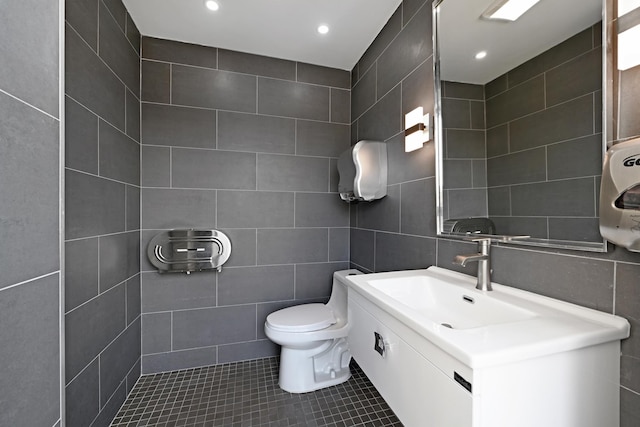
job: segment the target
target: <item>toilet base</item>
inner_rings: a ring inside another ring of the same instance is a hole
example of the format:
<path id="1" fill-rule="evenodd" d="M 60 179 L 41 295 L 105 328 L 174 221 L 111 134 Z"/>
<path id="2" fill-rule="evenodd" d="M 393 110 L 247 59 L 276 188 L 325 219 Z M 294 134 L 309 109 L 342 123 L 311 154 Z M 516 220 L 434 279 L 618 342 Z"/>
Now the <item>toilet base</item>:
<path id="1" fill-rule="evenodd" d="M 317 347 L 303 350 L 294 348 L 282 347 L 280 361 L 279 386 L 284 390 L 291 393 L 302 393 L 309 392 L 339 384 L 348 380 L 351 375 L 349 364 L 351 357 L 345 337 L 324 342 Z"/>

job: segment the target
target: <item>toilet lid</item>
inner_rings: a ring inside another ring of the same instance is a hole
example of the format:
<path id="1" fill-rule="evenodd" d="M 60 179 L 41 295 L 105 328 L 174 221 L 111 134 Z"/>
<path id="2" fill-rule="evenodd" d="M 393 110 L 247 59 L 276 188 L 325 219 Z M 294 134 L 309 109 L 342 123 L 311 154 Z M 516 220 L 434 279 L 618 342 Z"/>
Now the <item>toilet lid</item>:
<path id="1" fill-rule="evenodd" d="M 268 315 L 266 320 L 269 326 L 277 330 L 293 332 L 306 332 L 320 330 L 338 322 L 332 310 L 323 304 L 303 304 L 279 310 Z"/>

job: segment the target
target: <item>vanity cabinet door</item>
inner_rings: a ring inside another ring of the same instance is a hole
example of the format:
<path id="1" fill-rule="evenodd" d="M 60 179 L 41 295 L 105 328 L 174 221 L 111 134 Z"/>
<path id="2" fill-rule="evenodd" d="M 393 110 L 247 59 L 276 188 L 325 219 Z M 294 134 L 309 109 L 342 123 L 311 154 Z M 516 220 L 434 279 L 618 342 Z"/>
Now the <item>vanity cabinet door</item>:
<path id="1" fill-rule="evenodd" d="M 422 427 L 426 426 L 443 427 L 447 426 L 464 427 L 472 427 L 472 398 L 471 394 L 416 351 L 375 316 L 370 313 L 350 296 L 349 301 L 349 321 L 350 325 L 349 342 L 352 355 L 379 392 L 406 427 Z"/>

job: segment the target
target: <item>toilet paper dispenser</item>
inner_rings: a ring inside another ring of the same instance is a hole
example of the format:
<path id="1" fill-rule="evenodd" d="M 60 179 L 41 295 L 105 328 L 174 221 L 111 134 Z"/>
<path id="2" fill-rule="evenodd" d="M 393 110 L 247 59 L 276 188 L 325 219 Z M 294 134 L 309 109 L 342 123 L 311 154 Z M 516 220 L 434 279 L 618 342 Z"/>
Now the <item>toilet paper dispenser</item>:
<path id="1" fill-rule="evenodd" d="M 231 252 L 231 242 L 225 234 L 216 230 L 178 229 L 161 232 L 153 237 L 147 248 L 147 255 L 150 261 L 161 273 L 172 272 L 184 272 L 188 274 L 195 271 L 216 270 L 220 272 L 223 264 L 229 259 Z"/>
<path id="2" fill-rule="evenodd" d="M 387 191 L 387 155 L 386 144 L 382 142 L 362 140 L 341 154 L 338 160 L 339 183 L 338 188 L 341 199 L 348 202 L 370 201 L 383 198 Z"/>
<path id="3" fill-rule="evenodd" d="M 640 252 L 640 138 L 617 144 L 608 150 L 605 156 L 600 193 L 600 231 L 602 236 L 609 241 L 634 252 Z"/>

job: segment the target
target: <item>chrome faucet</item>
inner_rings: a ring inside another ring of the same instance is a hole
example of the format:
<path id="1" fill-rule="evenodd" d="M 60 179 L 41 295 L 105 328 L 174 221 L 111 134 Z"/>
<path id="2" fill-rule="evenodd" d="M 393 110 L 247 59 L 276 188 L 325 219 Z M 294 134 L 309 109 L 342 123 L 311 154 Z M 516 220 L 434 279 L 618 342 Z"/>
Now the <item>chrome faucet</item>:
<path id="1" fill-rule="evenodd" d="M 478 253 L 463 255 L 458 255 L 454 258 L 453 263 L 465 267 L 467 262 L 478 261 L 477 282 L 476 289 L 484 291 L 492 291 L 491 282 L 490 254 L 491 238 L 479 238 L 472 240 L 478 243 Z"/>

